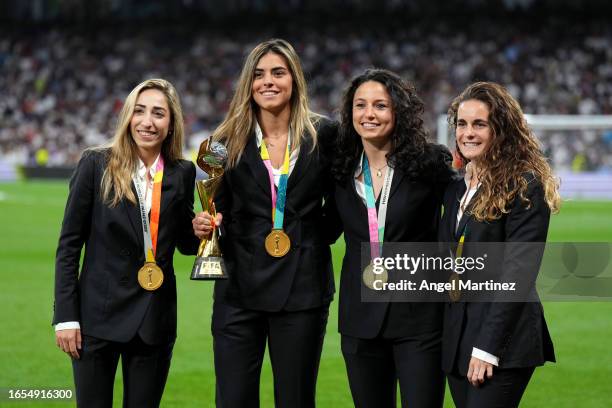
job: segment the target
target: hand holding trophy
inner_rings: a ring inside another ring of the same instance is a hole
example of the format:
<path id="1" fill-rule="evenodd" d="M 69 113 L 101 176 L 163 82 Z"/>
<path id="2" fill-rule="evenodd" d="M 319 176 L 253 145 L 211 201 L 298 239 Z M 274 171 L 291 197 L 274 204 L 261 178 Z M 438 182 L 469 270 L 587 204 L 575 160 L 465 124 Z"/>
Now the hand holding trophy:
<path id="1" fill-rule="evenodd" d="M 197 159 L 197 163 L 200 168 L 208 174 L 209 178 L 205 180 L 200 180 L 196 182 L 196 186 L 203 210 L 207 212 L 215 219 L 216 212 L 213 200 L 224 172 L 224 167 L 227 160 L 227 152 L 225 147 L 222 143 L 212 141 L 208 137 L 200 146 Z M 227 275 L 218 240 L 218 229 L 213 226 L 213 230 L 209 237 L 201 240 L 191 275 L 191 280 L 204 280 L 227 279 Z"/>

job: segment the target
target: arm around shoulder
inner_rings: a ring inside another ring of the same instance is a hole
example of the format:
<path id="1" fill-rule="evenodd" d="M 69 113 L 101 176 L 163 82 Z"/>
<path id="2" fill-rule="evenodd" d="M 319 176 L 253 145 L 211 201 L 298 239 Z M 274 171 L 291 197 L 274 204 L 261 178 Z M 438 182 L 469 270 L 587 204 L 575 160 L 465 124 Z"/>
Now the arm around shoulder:
<path id="1" fill-rule="evenodd" d="M 185 255 L 195 255 L 197 251 L 200 242 L 193 232 L 192 221 L 194 217 L 194 200 L 195 184 L 196 170 L 193 162 L 182 160 L 180 164 L 183 173 L 184 193 L 183 202 L 181 206 L 182 212 L 179 217 L 180 221 L 179 235 L 177 238 L 177 247 L 180 252 Z"/>

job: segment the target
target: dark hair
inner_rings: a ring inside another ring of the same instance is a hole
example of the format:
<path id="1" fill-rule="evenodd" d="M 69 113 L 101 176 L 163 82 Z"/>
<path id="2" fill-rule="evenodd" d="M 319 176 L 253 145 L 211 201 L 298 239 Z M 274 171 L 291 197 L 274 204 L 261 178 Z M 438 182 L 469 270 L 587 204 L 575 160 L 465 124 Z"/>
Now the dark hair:
<path id="1" fill-rule="evenodd" d="M 353 99 L 356 91 L 364 82 L 373 81 L 383 84 L 390 96 L 395 119 L 393 129 L 390 136 L 391 144 L 391 149 L 387 157 L 389 164 L 395 168 L 399 168 L 408 178 L 435 181 L 444 181 L 450 179 L 453 172 L 450 167 L 451 159 L 450 153 L 442 146 L 432 144 L 427 141 L 427 134 L 424 129 L 422 116 L 424 109 L 424 105 L 413 86 L 393 72 L 383 69 L 368 69 L 363 73 L 353 78 L 344 93 L 340 115 L 341 121 L 338 132 L 336 155 L 333 162 L 332 171 L 336 180 L 343 183 L 352 176 L 363 149 L 360 137 L 354 128 L 352 119 Z"/>

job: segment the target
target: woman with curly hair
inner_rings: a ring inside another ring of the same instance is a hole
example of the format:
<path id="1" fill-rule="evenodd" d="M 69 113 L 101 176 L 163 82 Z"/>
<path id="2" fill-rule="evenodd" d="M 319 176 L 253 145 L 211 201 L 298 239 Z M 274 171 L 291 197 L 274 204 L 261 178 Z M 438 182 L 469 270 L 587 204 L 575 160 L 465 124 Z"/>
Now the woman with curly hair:
<path id="1" fill-rule="evenodd" d="M 394 73 L 380 69 L 370 69 L 353 79 L 344 95 L 336 156 L 332 170 L 336 179 L 335 195 L 338 213 L 343 225 L 346 250 L 343 262 L 340 287 L 339 330 L 342 336 L 342 348 L 354 403 L 360 407 L 395 407 L 397 380 L 400 384 L 402 406 L 441 407 L 444 393 L 444 378 L 440 366 L 443 305 L 434 303 L 362 302 L 362 290 L 385 277 L 372 275 L 370 268 L 363 269 L 361 263 L 361 242 L 371 242 L 371 257 L 379 257 L 379 242 L 434 242 L 436 238 L 443 192 L 452 174 L 450 167 L 451 156 L 445 148 L 427 142 L 422 117 L 424 106 L 413 87 Z"/>
<path id="2" fill-rule="evenodd" d="M 558 184 L 533 134 L 528 126 L 518 103 L 505 88 L 495 83 L 479 82 L 468 86 L 452 103 L 448 113 L 449 124 L 455 129 L 457 151 L 464 163 L 465 177 L 449 185 L 444 198 L 445 211 L 438 236 L 441 242 L 469 243 L 478 242 L 502 242 L 515 244 L 504 248 L 503 260 L 496 268 L 511 276 L 525 276 L 532 272 L 537 273 L 541 256 L 541 250 L 532 251 L 539 245 L 515 243 L 542 243 L 546 241 L 551 211 L 556 213 L 560 203 Z M 445 310 L 443 344 L 443 369 L 447 373 L 453 398 L 457 407 L 517 407 L 535 367 L 547 361 L 555 361 L 553 346 L 546 324 L 541 303 L 536 299 L 530 302 L 450 302 Z"/>

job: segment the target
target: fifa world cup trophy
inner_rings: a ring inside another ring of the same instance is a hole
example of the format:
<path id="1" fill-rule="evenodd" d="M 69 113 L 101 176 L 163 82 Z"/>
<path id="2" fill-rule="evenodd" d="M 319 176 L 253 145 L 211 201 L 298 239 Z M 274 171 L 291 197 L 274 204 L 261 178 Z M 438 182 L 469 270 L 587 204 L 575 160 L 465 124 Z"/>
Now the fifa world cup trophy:
<path id="1" fill-rule="evenodd" d="M 216 192 L 221 182 L 224 169 L 227 159 L 227 151 L 224 145 L 218 142 L 213 142 L 208 137 L 200 146 L 197 159 L 197 163 L 200 168 L 208 174 L 209 178 L 195 182 L 203 210 L 208 212 L 214 219 L 216 212 L 213 200 Z M 191 280 L 204 280 L 227 279 L 227 275 L 218 240 L 218 228 L 215 227 L 209 236 L 201 240 L 191 275 Z"/>

